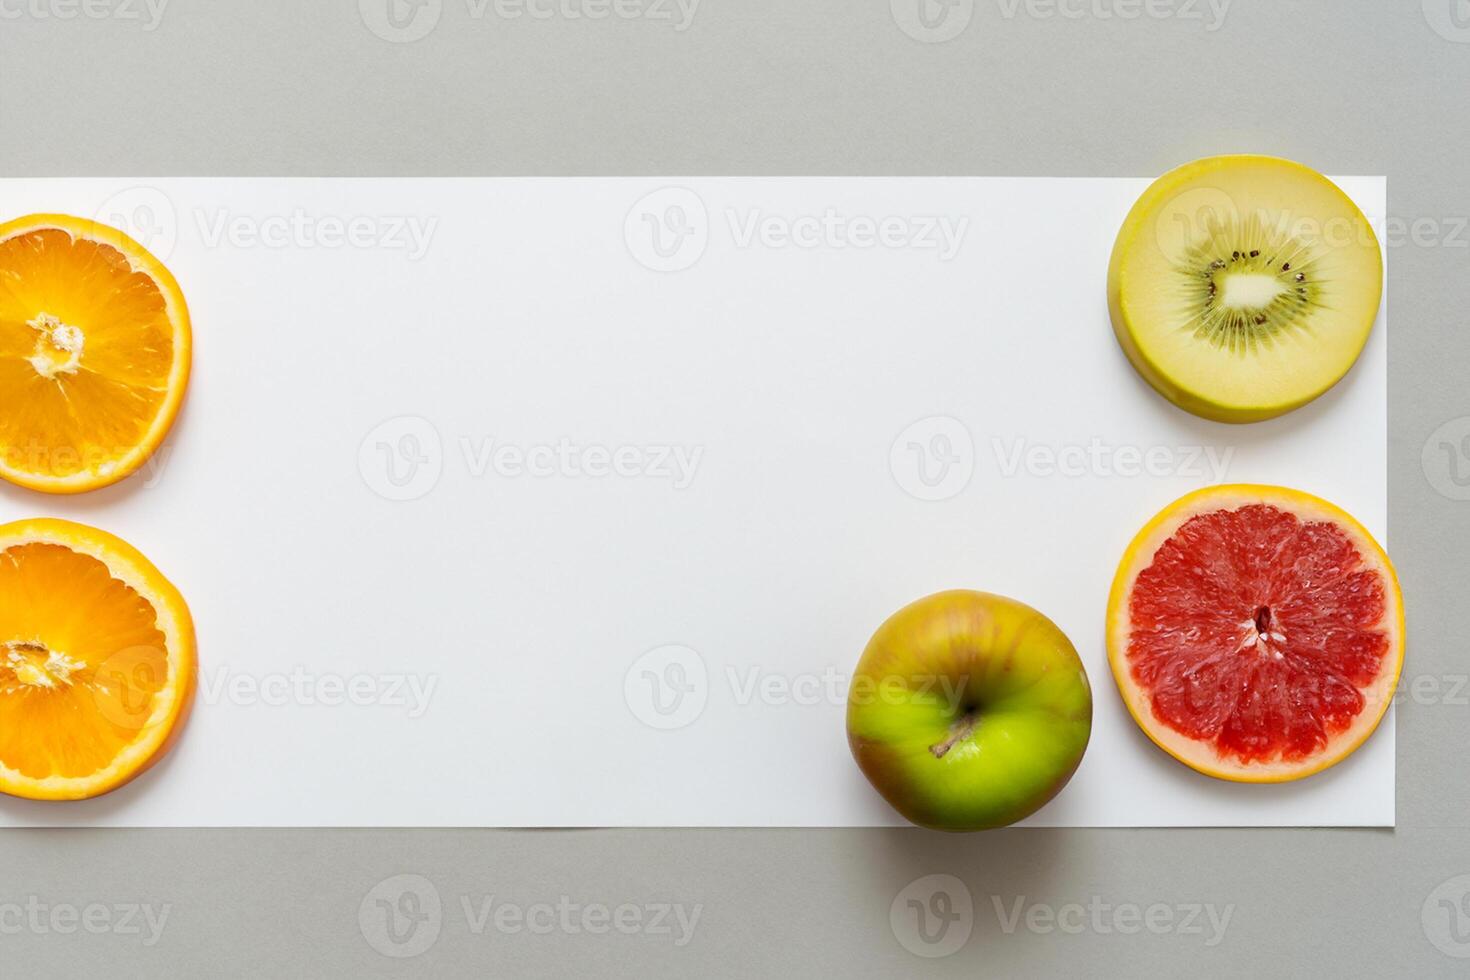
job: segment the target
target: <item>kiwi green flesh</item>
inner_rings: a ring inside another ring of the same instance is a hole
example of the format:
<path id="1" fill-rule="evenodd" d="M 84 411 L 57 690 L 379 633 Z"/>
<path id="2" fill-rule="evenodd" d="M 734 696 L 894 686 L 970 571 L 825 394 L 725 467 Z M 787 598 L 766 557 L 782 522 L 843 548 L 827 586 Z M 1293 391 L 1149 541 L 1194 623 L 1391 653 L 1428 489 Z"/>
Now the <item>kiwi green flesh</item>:
<path id="1" fill-rule="evenodd" d="M 1328 284 L 1320 275 L 1318 248 L 1294 236 L 1269 229 L 1257 216 L 1244 217 L 1212 218 L 1202 240 L 1191 245 L 1173 265 L 1181 328 L 1226 354 L 1243 355 L 1271 346 L 1277 338 L 1289 332 L 1309 329 L 1314 315 L 1324 308 Z"/>

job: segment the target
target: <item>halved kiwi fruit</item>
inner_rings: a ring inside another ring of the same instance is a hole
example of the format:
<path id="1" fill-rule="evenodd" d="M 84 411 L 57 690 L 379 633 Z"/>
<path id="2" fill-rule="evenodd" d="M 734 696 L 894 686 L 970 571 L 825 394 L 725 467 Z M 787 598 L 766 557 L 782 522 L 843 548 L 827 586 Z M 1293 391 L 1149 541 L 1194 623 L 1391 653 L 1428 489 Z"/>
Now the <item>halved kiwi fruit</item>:
<path id="1" fill-rule="evenodd" d="M 1365 345 L 1380 306 L 1383 272 L 1379 242 L 1362 212 L 1335 184 L 1314 170 L 1287 160 L 1253 154 L 1204 158 L 1168 172 L 1149 186 L 1130 211 L 1115 242 L 1109 268 L 1108 295 L 1113 328 L 1133 365 L 1154 388 L 1181 408 L 1203 417 L 1228 422 L 1251 422 L 1280 415 L 1319 397 L 1347 373 Z"/>

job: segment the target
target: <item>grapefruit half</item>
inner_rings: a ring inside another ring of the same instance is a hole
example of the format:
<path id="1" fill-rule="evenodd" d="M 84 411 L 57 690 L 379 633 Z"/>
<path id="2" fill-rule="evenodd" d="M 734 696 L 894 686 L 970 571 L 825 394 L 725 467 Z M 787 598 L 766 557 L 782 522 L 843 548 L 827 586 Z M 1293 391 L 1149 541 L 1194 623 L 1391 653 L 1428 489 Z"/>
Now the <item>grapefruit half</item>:
<path id="1" fill-rule="evenodd" d="M 1110 593 L 1106 626 L 1110 666 L 1129 712 L 1152 741 L 1180 761 L 1207 775 L 1239 782 L 1283 782 L 1308 776 L 1339 762 L 1362 744 L 1377 726 L 1395 693 L 1404 655 L 1404 615 L 1398 580 L 1385 552 L 1353 517 L 1329 502 L 1297 490 L 1262 485 L 1225 485 L 1192 492 L 1163 510 L 1138 533 L 1122 559 Z"/>

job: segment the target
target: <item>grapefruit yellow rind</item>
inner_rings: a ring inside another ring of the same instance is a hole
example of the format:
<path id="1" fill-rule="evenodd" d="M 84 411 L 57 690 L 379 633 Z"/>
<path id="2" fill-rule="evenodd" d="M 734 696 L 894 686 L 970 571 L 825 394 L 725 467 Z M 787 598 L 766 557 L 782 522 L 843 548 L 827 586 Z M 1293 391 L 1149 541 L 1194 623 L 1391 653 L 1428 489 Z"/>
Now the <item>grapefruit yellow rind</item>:
<path id="1" fill-rule="evenodd" d="M 1125 706 L 1142 731 L 1162 750 L 1198 772 L 1224 780 L 1251 783 L 1280 783 L 1304 778 L 1331 767 L 1355 751 L 1377 728 L 1397 689 L 1404 660 L 1405 620 L 1400 584 L 1389 558 L 1369 532 L 1350 514 L 1328 501 L 1302 491 L 1271 485 L 1237 484 L 1205 488 L 1186 495 L 1164 509 L 1139 531 L 1125 552 L 1109 592 L 1106 627 L 1109 664 Z M 1133 682 L 1126 657 L 1131 624 L 1128 602 L 1134 580 L 1151 564 L 1157 551 L 1187 520 L 1199 514 L 1235 509 L 1254 503 L 1264 503 L 1295 514 L 1304 521 L 1327 521 L 1339 527 L 1353 542 L 1364 561 L 1381 572 L 1385 581 L 1386 607 L 1381 627 L 1389 634 L 1389 652 L 1375 684 L 1361 691 L 1366 705 L 1349 728 L 1333 736 L 1322 753 L 1302 762 L 1244 762 L 1219 757 L 1211 745 L 1178 733 L 1154 715 L 1148 694 Z"/>
<path id="2" fill-rule="evenodd" d="M 0 525 L 0 555 L 16 546 L 30 544 L 58 545 L 100 561 L 114 578 L 125 584 L 154 607 L 157 628 L 165 638 L 169 678 L 154 695 L 150 713 L 137 724 L 137 737 L 122 747 L 109 766 L 84 776 L 30 777 L 0 762 L 0 792 L 27 799 L 51 801 L 87 799 L 113 791 L 145 772 L 168 752 L 181 732 L 193 701 L 197 674 L 195 629 L 190 612 L 181 594 L 143 554 L 122 539 L 93 527 L 59 519 L 37 518 Z"/>
<path id="3" fill-rule="evenodd" d="M 31 471 L 13 462 L 12 455 L 24 458 L 24 454 L 7 452 L 10 447 L 0 446 L 0 478 L 30 489 L 56 494 L 76 494 L 104 487 L 123 480 L 143 465 L 164 440 L 175 421 L 187 390 L 192 360 L 192 330 L 187 306 L 177 281 L 166 267 L 140 244 L 120 230 L 100 222 L 60 213 L 37 213 L 0 224 L 0 241 L 46 229 L 64 231 L 75 240 L 90 240 L 110 246 L 125 256 L 133 269 L 153 279 L 165 301 L 168 319 L 172 329 L 172 361 L 165 398 L 142 439 L 115 458 L 96 461 L 95 465 L 66 476 Z"/>
<path id="4" fill-rule="evenodd" d="M 1110 318 L 1119 344 L 1138 373 L 1162 396 L 1184 410 L 1207 419 L 1229 423 L 1247 423 L 1273 418 L 1305 405 L 1331 389 L 1350 370 L 1366 344 L 1381 302 L 1383 271 L 1382 252 L 1372 226 L 1354 202 L 1331 180 L 1310 167 L 1284 158 L 1254 154 L 1226 154 L 1199 159 L 1172 169 L 1150 184 L 1130 210 L 1116 238 L 1108 266 L 1107 293 Z M 1213 196 L 1225 207 L 1239 204 L 1222 187 L 1244 179 L 1238 172 L 1251 167 L 1278 172 L 1283 180 L 1300 180 L 1303 192 L 1317 197 L 1320 206 L 1337 209 L 1337 214 L 1300 214 L 1327 222 L 1341 217 L 1359 237 L 1372 271 L 1359 283 L 1348 284 L 1352 302 L 1343 297 L 1342 306 L 1361 304 L 1362 315 L 1315 339 L 1342 349 L 1327 353 L 1304 351 L 1294 367 L 1307 375 L 1306 379 L 1278 380 L 1292 368 L 1251 368 L 1265 389 L 1230 393 L 1206 390 L 1212 373 L 1205 367 L 1187 377 L 1180 362 L 1193 359 L 1170 352 L 1173 369 L 1165 364 L 1158 338 L 1149 336 L 1143 301 L 1133 301 L 1128 268 L 1144 265 L 1139 256 L 1155 249 L 1161 227 L 1173 227 L 1173 217 L 1191 223 L 1196 217 L 1167 213 L 1171 205 L 1197 193 L 1204 208 Z"/>

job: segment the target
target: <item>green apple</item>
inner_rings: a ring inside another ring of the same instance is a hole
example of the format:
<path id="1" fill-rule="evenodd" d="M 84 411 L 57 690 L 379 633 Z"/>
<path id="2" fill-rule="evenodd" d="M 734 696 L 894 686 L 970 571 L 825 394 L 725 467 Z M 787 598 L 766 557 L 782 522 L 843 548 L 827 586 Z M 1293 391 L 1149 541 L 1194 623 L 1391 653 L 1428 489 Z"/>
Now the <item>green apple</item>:
<path id="1" fill-rule="evenodd" d="M 1076 772 L 1089 740 L 1092 712 L 1091 690 L 1083 665 L 1067 636 L 1043 614 L 1015 600 L 982 592 L 958 590 L 929 595 L 899 610 L 876 631 L 860 659 L 848 695 L 847 732 L 853 755 L 868 780 L 899 813 L 915 824 L 939 830 L 968 831 L 1004 826 L 1028 816 L 1053 798 Z"/>

